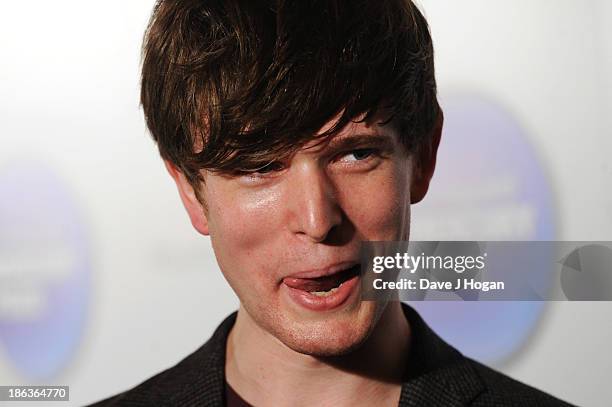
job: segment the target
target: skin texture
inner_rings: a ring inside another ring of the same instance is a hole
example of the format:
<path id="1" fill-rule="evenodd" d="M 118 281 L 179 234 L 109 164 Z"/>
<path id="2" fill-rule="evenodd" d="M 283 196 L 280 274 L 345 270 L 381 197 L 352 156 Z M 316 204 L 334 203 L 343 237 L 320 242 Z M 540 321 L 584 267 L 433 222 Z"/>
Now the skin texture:
<path id="1" fill-rule="evenodd" d="M 196 230 L 204 235 L 209 235 L 221 270 L 241 302 L 236 324 L 230 335 L 226 365 L 228 382 L 248 401 L 257 404 L 290 403 L 287 390 L 299 384 L 321 396 L 321 383 L 314 388 L 316 382 L 334 380 L 337 384 L 328 398 L 342 404 L 350 401 L 337 395 L 344 388 L 344 395 L 361 395 L 355 402 L 367 400 L 366 393 L 379 400 L 397 400 L 403 365 L 397 363 L 409 348 L 409 328 L 398 303 L 360 302 L 359 290 L 338 308 L 324 312 L 308 310 L 298 305 L 289 296 L 282 279 L 297 273 L 325 268 L 343 262 L 358 262 L 360 241 L 409 240 L 410 205 L 419 201 L 425 196 L 435 165 L 435 157 L 442 126 L 442 115 L 435 130 L 433 154 L 422 158 L 405 153 L 392 124 L 380 125 L 378 116 L 369 122 L 348 124 L 328 145 L 308 144 L 285 161 L 274 163 L 258 173 L 229 177 L 203 171 L 204 180 L 200 192 L 206 208 L 197 199 L 192 187 L 181 172 L 168 161 L 165 166 L 176 182 L 182 201 Z M 415 160 L 420 160 L 423 171 L 415 172 Z M 373 356 L 378 363 L 382 369 L 371 369 Z M 333 118 L 320 131 L 324 131 L 335 123 Z"/>

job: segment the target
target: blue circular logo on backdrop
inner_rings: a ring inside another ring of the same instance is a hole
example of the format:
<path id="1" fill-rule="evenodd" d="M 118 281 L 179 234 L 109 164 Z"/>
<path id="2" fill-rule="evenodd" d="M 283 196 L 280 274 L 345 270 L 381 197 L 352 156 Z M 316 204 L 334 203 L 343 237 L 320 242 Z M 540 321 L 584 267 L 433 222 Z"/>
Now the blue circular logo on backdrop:
<path id="1" fill-rule="evenodd" d="M 17 371 L 32 380 L 48 380 L 58 373 L 70 360 L 77 347 L 85 320 L 89 294 L 91 269 L 88 237 L 84 229 L 77 206 L 61 179 L 56 176 L 51 169 L 37 162 L 21 162 L 0 167 L 0 349 L 12 363 Z"/>
<path id="2" fill-rule="evenodd" d="M 555 225 L 552 190 L 545 171 L 525 131 L 508 112 L 495 102 L 474 94 L 456 94 L 440 99 L 445 116 L 444 131 L 439 149 L 436 170 L 428 195 L 422 203 L 413 207 L 413 233 L 410 240 L 447 240 L 510 241 L 555 240 Z M 412 302 L 436 332 L 467 355 L 488 363 L 502 362 L 519 350 L 536 327 L 546 302 L 454 302 Z"/>

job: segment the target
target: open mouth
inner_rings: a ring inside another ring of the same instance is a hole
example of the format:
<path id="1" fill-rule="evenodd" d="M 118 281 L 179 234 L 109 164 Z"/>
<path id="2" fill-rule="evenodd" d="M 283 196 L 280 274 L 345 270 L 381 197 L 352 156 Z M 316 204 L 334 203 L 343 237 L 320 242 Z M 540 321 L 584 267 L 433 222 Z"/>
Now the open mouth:
<path id="1" fill-rule="evenodd" d="M 288 277 L 283 279 L 283 283 L 289 287 L 298 290 L 308 293 L 317 297 L 329 297 L 334 294 L 348 281 L 359 275 L 360 271 L 360 265 L 357 264 L 349 268 L 330 275 L 313 278 L 304 278 Z"/>

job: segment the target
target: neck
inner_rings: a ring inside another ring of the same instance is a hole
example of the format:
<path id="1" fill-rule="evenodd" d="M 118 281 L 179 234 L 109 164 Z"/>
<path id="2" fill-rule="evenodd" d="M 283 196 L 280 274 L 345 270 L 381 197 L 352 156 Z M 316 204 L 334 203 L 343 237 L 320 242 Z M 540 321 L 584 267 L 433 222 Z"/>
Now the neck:
<path id="1" fill-rule="evenodd" d="M 330 358 L 320 358 L 295 352 L 257 325 L 246 311 L 241 306 L 234 326 L 228 338 L 226 348 L 226 379 L 238 394 L 251 404 L 259 406 L 272 405 L 318 405 L 323 400 L 332 405 L 397 405 L 400 396 L 402 379 L 404 375 L 410 342 L 410 328 L 399 302 L 393 302 L 388 304 L 378 323 L 366 341 L 356 350 L 346 355 Z"/>

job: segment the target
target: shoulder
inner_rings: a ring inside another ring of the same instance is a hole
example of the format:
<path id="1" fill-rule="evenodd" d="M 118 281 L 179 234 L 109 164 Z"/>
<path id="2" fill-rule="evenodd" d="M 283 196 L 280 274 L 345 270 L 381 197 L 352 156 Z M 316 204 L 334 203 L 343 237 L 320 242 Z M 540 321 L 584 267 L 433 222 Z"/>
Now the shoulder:
<path id="1" fill-rule="evenodd" d="M 159 406 L 169 405 L 169 400 L 164 390 L 168 390 L 168 379 L 176 376 L 175 372 L 178 366 L 174 366 L 150 378 L 136 386 L 130 389 L 90 405 L 91 407 L 140 406 L 161 405 Z"/>
<path id="2" fill-rule="evenodd" d="M 198 349 L 173 366 L 153 376 L 134 387 L 118 394 L 90 405 L 90 407 L 111 407 L 124 406 L 129 407 L 150 406 L 203 405 L 218 405 L 223 401 L 224 387 L 224 373 L 225 347 L 227 336 L 235 320 L 235 313 L 224 320 L 209 340 Z"/>
<path id="3" fill-rule="evenodd" d="M 484 385 L 483 391 L 479 393 L 473 401 L 472 406 L 568 406 L 572 405 L 535 388 L 514 379 L 504 374 L 486 366 L 472 359 L 466 358 L 468 362 L 478 375 L 482 381 Z"/>

